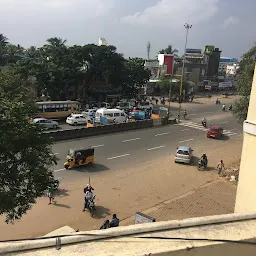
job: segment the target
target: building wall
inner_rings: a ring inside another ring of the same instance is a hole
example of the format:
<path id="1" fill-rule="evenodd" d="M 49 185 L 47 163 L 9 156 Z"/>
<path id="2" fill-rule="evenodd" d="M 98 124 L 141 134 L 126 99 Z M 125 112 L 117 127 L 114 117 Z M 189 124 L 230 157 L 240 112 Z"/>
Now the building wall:
<path id="1" fill-rule="evenodd" d="M 237 191 L 236 201 L 235 208 L 235 212 L 247 212 L 256 211 L 256 179 L 255 158 L 256 136 L 244 132 L 244 137 L 242 153 L 240 166 L 239 181 Z M 256 72 L 254 72 L 254 76 L 250 98 L 250 102 L 248 111 L 247 120 L 256 123 Z"/>

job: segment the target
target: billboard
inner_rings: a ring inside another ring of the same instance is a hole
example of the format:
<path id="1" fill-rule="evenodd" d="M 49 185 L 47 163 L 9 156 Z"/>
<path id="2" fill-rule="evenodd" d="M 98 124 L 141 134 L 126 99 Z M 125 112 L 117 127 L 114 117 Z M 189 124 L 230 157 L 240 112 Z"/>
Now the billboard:
<path id="1" fill-rule="evenodd" d="M 159 54 L 158 56 L 159 64 L 162 68 L 161 70 L 162 74 L 167 75 L 171 75 L 173 74 L 174 62 L 174 55 L 168 54 Z"/>
<path id="2" fill-rule="evenodd" d="M 190 48 L 185 50 L 187 51 L 184 53 L 189 54 L 201 54 L 202 52 L 202 50 L 200 49 L 192 49 Z"/>
<path id="3" fill-rule="evenodd" d="M 233 86 L 233 82 L 229 81 L 227 82 L 220 82 L 218 87 L 221 89 L 228 88 L 232 88 Z"/>

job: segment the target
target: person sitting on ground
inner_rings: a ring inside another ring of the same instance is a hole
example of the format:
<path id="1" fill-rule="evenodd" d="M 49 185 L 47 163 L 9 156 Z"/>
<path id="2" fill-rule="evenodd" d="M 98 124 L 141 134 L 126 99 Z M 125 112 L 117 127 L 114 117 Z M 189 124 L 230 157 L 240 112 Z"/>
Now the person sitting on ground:
<path id="1" fill-rule="evenodd" d="M 118 227 L 119 225 L 119 219 L 118 219 L 116 214 L 113 214 L 113 217 L 109 224 L 109 227 Z"/>

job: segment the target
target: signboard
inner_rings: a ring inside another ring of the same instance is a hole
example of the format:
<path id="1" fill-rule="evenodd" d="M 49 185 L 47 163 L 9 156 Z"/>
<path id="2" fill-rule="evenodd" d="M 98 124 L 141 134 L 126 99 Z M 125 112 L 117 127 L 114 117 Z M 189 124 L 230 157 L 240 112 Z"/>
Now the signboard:
<path id="1" fill-rule="evenodd" d="M 221 88 L 229 88 L 233 87 L 233 82 L 229 81 L 227 82 L 220 82 L 218 87 Z"/>
<path id="2" fill-rule="evenodd" d="M 186 53 L 191 54 L 201 54 L 202 52 L 202 50 L 200 49 L 186 49 L 186 52 L 184 53 L 188 54 Z"/>
<path id="3" fill-rule="evenodd" d="M 174 62 L 174 55 L 170 54 L 160 54 L 158 55 L 159 65 L 163 67 L 162 70 L 162 74 L 167 75 L 171 75 L 173 74 Z"/>
<path id="4" fill-rule="evenodd" d="M 205 85 L 205 90 L 211 90 L 211 85 Z"/>
<path id="5" fill-rule="evenodd" d="M 149 216 L 139 212 L 136 212 L 135 219 L 135 224 L 150 223 L 157 221 L 154 219 L 156 218 L 153 218 Z"/>

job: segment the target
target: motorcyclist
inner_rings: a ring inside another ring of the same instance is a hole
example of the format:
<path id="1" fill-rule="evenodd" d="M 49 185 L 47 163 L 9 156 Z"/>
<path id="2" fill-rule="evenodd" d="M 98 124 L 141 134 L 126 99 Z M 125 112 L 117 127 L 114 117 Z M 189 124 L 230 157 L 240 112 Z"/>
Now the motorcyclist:
<path id="1" fill-rule="evenodd" d="M 87 191 L 86 190 L 85 197 L 84 208 L 83 210 L 84 212 L 87 207 L 87 203 L 88 205 L 89 200 L 93 200 L 94 198 L 94 194 L 91 188 Z"/>
<path id="2" fill-rule="evenodd" d="M 206 127 L 207 121 L 205 117 L 202 119 L 202 124 L 205 128 Z"/>
<path id="3" fill-rule="evenodd" d="M 225 104 L 223 104 L 222 109 L 224 112 L 226 108 Z"/>
<path id="4" fill-rule="evenodd" d="M 90 190 L 94 191 L 94 189 L 90 184 L 86 184 L 88 185 L 84 188 L 84 193 L 85 193 Z"/>
<path id="5" fill-rule="evenodd" d="M 231 112 L 232 108 L 232 104 L 230 104 L 229 109 Z"/>
<path id="6" fill-rule="evenodd" d="M 186 118 L 187 114 L 187 110 L 184 110 L 184 115 L 183 113 L 184 116 L 184 120 Z"/>
<path id="7" fill-rule="evenodd" d="M 205 166 L 206 167 L 208 163 L 208 160 L 206 154 L 204 153 L 201 158 L 200 161 L 201 159 L 201 164 Z"/>

